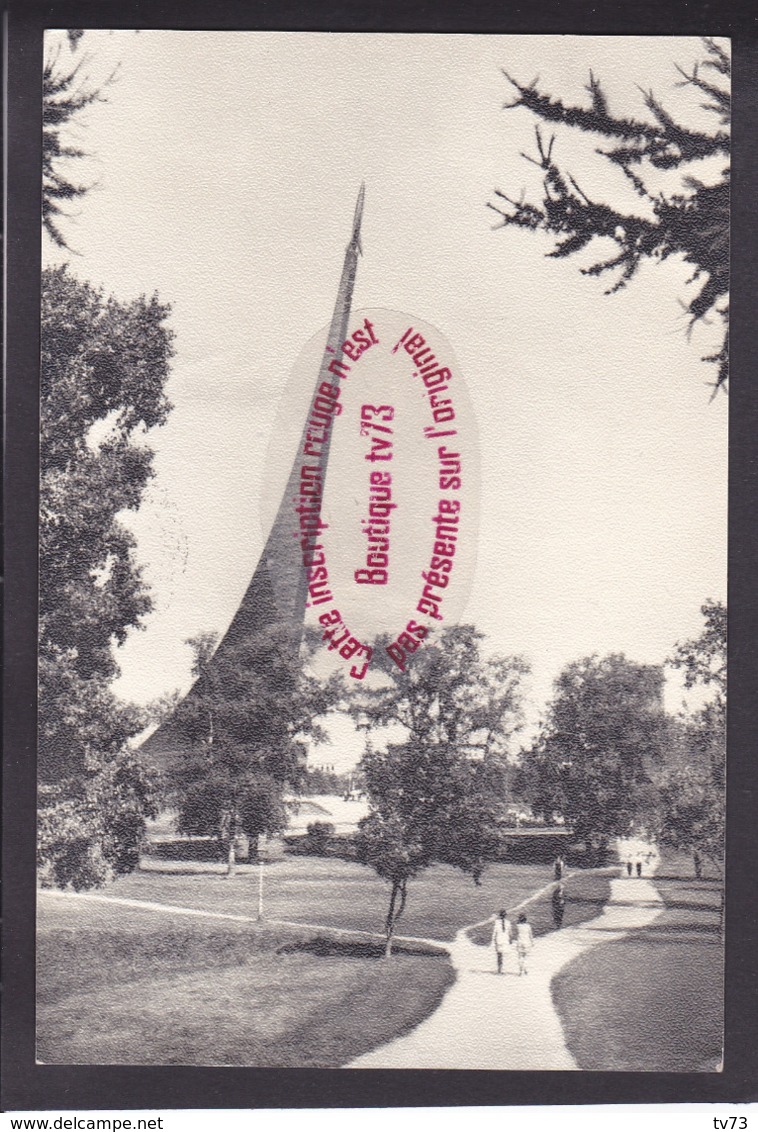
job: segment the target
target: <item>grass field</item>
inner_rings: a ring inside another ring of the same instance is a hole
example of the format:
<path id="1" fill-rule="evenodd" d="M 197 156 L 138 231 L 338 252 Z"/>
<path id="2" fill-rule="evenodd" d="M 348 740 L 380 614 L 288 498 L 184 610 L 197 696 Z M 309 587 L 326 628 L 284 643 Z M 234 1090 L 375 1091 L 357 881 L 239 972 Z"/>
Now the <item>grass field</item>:
<path id="1" fill-rule="evenodd" d="M 247 1065 L 252 1066 L 337 1066 L 413 1028 L 437 1006 L 455 976 L 445 954 L 430 947 L 399 945 L 391 963 L 382 962 L 382 942 L 330 933 L 331 928 L 381 933 L 389 887 L 365 867 L 331 858 L 286 858 L 265 866 L 265 921 L 257 924 L 179 916 L 175 913 L 41 894 L 38 928 L 38 1057 L 47 1063 Z M 497 865 L 486 872 L 481 887 L 451 868 L 435 866 L 410 883 L 408 908 L 397 929 L 403 934 L 450 941 L 460 928 L 523 900 L 550 880 L 551 870 L 545 866 Z M 149 865 L 144 870 L 109 885 L 100 895 L 237 915 L 257 915 L 258 869 L 244 866 L 229 880 L 217 865 Z M 275 919 L 322 925 L 324 930 L 276 925 Z"/>
<path id="2" fill-rule="evenodd" d="M 553 996 L 565 1031 L 568 1046 L 581 1068 L 618 1071 L 715 1071 L 720 1063 L 723 1027 L 723 945 L 718 933 L 720 885 L 713 879 L 694 880 L 690 858 L 672 855 L 664 858 L 655 884 L 666 904 L 663 914 L 649 926 L 620 940 L 596 947 L 564 968 L 552 982 Z"/>
<path id="3" fill-rule="evenodd" d="M 428 947 L 401 947 L 390 963 L 382 961 L 382 945 L 369 946 L 365 938 L 331 939 L 327 933 L 172 916 L 162 913 L 42 894 L 39 907 L 37 1028 L 39 1060 L 54 1064 L 173 1064 L 300 1067 L 337 1066 L 414 1027 L 436 1007 L 455 976 L 445 954 Z"/>
<path id="4" fill-rule="evenodd" d="M 389 885 L 366 866 L 331 858 L 307 857 L 287 857 L 265 866 L 264 917 L 372 932 L 382 932 L 389 898 Z M 471 879 L 452 867 L 432 866 L 408 884 L 408 905 L 397 927 L 398 933 L 451 941 L 459 929 L 522 901 L 553 878 L 551 866 L 496 864 L 487 869 L 478 888 Z M 104 890 L 104 894 L 205 910 L 256 916 L 258 895 L 258 867 L 242 866 L 234 878 L 226 878 L 224 866 L 215 864 L 158 865 L 148 861 L 142 870 L 119 880 Z"/>

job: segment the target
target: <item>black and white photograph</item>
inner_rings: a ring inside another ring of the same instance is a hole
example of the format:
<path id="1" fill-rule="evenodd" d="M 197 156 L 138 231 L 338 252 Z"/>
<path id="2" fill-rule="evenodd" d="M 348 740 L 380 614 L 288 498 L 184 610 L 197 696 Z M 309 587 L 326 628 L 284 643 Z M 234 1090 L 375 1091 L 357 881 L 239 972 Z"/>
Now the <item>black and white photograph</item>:
<path id="1" fill-rule="evenodd" d="M 728 37 L 113 29 L 48 28 L 43 73 L 37 818 L 36 1060 L 43 1066 L 149 1066 L 719 1074 L 724 1067 L 727 552 L 731 47 Z"/>

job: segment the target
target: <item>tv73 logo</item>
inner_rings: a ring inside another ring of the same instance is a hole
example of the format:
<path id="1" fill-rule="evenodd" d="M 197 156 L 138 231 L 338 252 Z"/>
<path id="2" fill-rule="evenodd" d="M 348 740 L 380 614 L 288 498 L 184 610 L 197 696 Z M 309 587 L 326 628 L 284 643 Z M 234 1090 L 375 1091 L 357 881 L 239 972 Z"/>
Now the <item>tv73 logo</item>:
<path id="1" fill-rule="evenodd" d="M 714 1130 L 729 1130 L 729 1132 L 733 1132 L 733 1130 L 743 1130 L 748 1128 L 747 1119 L 745 1116 L 734 1116 L 723 1118 L 714 1117 Z"/>

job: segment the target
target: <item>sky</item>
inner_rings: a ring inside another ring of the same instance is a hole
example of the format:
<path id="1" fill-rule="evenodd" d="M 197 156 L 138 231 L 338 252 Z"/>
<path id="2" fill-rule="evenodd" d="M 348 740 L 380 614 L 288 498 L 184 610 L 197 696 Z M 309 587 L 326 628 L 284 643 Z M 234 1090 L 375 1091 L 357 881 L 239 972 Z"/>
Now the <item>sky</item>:
<path id="1" fill-rule="evenodd" d="M 167 424 L 150 435 L 156 474 L 140 512 L 130 517 L 156 609 L 118 651 L 120 695 L 143 704 L 191 682 L 188 638 L 204 630 L 224 631 L 238 606 L 269 532 L 273 436 L 301 350 L 330 320 L 359 184 L 367 187 L 354 308 L 389 308 L 434 326 L 453 350 L 473 416 L 470 438 L 480 466 L 477 559 L 462 616 L 485 633 L 487 651 L 525 655 L 532 664 L 527 715 L 534 726 L 565 663 L 595 653 L 621 652 L 640 663 L 661 663 L 678 641 L 699 633 L 703 600 L 726 598 L 727 398 L 709 399 L 713 370 L 701 360 L 717 343 L 718 326 L 696 328 L 689 339 L 681 302 L 690 292 L 686 264 L 645 265 L 628 289 L 604 297 L 608 282 L 580 275 L 577 261 L 546 258 L 551 245 L 541 235 L 497 229 L 494 189 L 514 195 L 539 188 L 538 172 L 521 154 L 534 152 L 534 124 L 526 110 L 504 110 L 512 91 L 502 70 L 581 102 L 590 68 L 605 86 L 612 112 L 645 115 L 640 88 L 651 90 L 694 125 L 710 125 L 689 91 L 677 87 L 676 62 L 687 68 L 702 53 L 698 39 L 683 38 L 140 31 L 88 31 L 82 42 L 94 82 L 117 70 L 104 102 L 93 105 L 75 128 L 75 139 L 93 156 L 80 171 L 94 183 L 65 229 L 74 255 L 44 245 L 48 263 L 68 258 L 74 273 L 124 300 L 155 291 L 171 305 L 176 354 L 167 393 L 175 406 Z M 559 130 L 555 153 L 589 194 L 616 205 L 638 207 L 621 175 L 594 153 L 595 140 Z M 349 729 L 338 726 L 315 760 L 347 767 L 362 753 Z M 675 708 L 682 690 L 673 684 L 667 698 Z"/>

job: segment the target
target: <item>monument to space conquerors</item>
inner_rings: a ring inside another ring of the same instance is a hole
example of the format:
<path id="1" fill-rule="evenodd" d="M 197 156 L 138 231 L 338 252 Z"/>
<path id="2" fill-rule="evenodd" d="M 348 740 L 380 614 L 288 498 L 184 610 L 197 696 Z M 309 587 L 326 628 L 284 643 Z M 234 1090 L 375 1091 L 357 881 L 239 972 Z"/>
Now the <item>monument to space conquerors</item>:
<path id="1" fill-rule="evenodd" d="M 346 249 L 339 287 L 324 354 L 316 379 L 309 411 L 287 484 L 263 552 L 238 609 L 209 663 L 209 668 L 221 663 L 228 652 L 275 625 L 284 626 L 289 633 L 293 653 L 297 653 L 301 642 L 308 591 L 308 580 L 298 533 L 298 518 L 295 507 L 301 491 L 301 471 L 306 453 L 309 466 L 317 466 L 320 483 L 325 481 L 332 430 L 327 430 L 315 456 L 308 440 L 311 416 L 318 413 L 316 403 L 325 382 L 335 390 L 339 385 L 343 343 L 347 336 L 358 258 L 362 251 L 360 236 L 365 188 L 362 184 L 357 199 L 351 235 Z M 183 745 L 171 715 L 153 732 L 141 747 L 147 756 L 167 753 Z M 199 694 L 204 677 L 200 677 L 189 691 L 185 700 Z"/>

